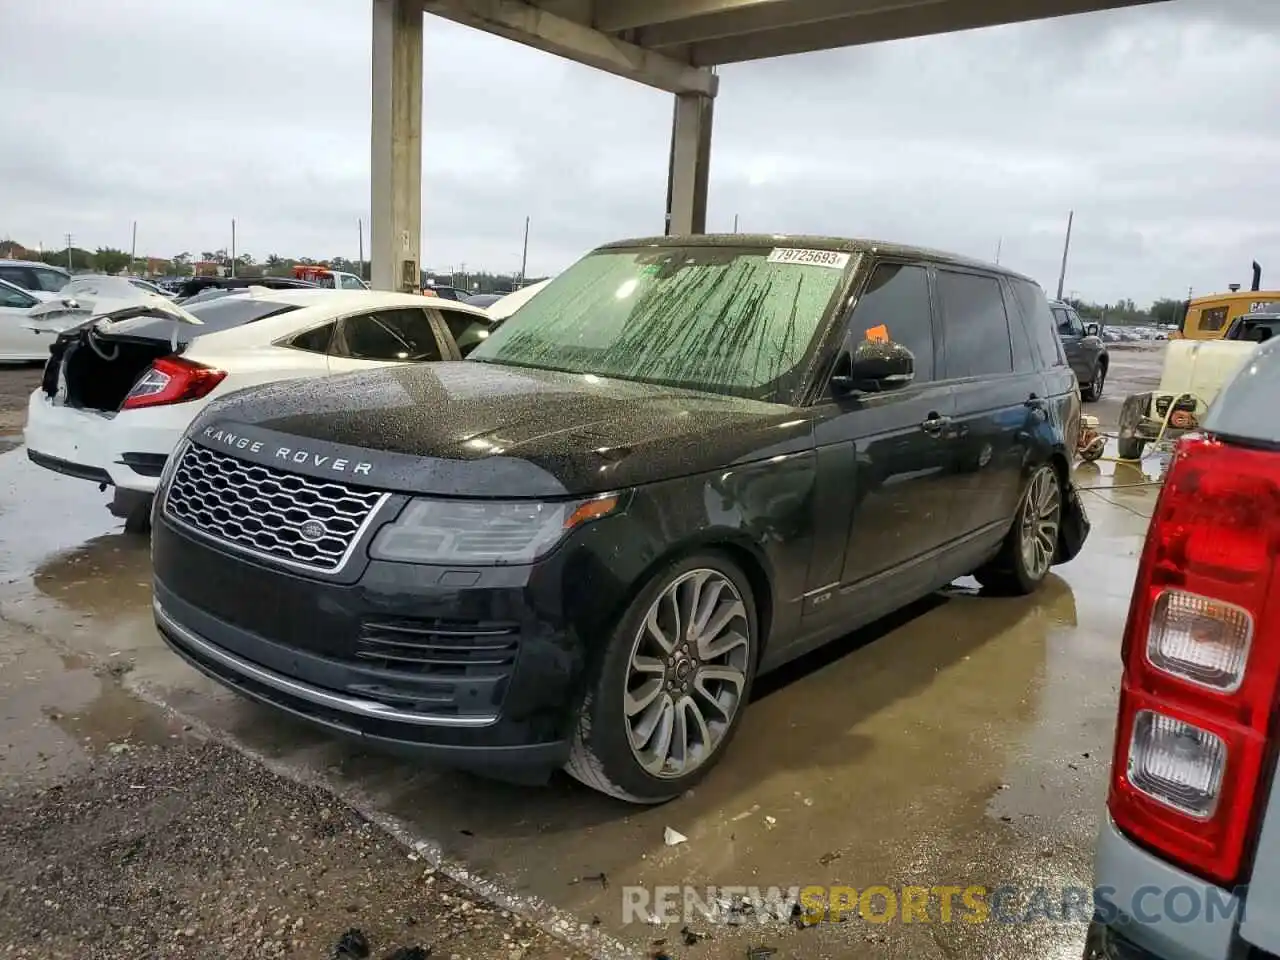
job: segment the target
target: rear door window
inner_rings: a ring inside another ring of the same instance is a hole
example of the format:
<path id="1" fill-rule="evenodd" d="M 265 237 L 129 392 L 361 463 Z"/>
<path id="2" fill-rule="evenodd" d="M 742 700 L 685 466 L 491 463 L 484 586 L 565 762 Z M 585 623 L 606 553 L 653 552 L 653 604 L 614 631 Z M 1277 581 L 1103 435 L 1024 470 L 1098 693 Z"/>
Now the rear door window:
<path id="1" fill-rule="evenodd" d="M 909 349 L 915 358 L 914 383 L 928 382 L 935 379 L 935 342 L 927 270 L 923 265 L 880 263 L 875 268 L 865 290 L 860 296 L 850 321 L 852 333 L 868 338 L 882 336 Z"/>
<path id="2" fill-rule="evenodd" d="M 1009 325 L 999 281 L 995 277 L 940 269 L 937 273 L 937 283 L 944 321 L 945 361 L 945 378 L 951 379 L 1008 374 L 1014 372 Z"/>
<path id="3" fill-rule="evenodd" d="M 1041 363 L 1046 367 L 1066 365 L 1066 358 L 1061 342 L 1056 334 L 1056 319 L 1042 290 L 1032 283 L 1024 280 L 1010 280 L 1010 285 Z"/>
<path id="4" fill-rule="evenodd" d="M 0 266 L 0 278 L 25 289 L 40 289 L 31 271 L 27 268 L 15 266 Z"/>
<path id="5" fill-rule="evenodd" d="M 442 349 L 431 321 L 426 311 L 411 307 L 398 309 L 377 311 L 345 318 L 341 323 L 329 350 L 333 355 L 356 359 L 391 362 L 423 362 L 443 359 Z"/>

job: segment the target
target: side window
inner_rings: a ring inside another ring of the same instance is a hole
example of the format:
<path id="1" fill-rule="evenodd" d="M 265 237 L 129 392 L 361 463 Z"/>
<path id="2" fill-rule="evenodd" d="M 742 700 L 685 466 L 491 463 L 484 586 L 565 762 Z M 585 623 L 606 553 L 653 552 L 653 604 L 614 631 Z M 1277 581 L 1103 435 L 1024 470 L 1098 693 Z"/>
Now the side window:
<path id="1" fill-rule="evenodd" d="M 37 303 L 36 299 L 28 296 L 19 290 L 8 288 L 0 288 L 0 306 L 10 308 L 25 309 L 33 306 Z"/>
<path id="2" fill-rule="evenodd" d="M 1056 319 L 1042 291 L 1032 283 L 1021 280 L 1012 280 L 1011 285 L 1033 343 L 1039 354 L 1041 363 L 1047 366 L 1062 366 L 1067 362 L 1061 342 L 1056 334 Z"/>
<path id="3" fill-rule="evenodd" d="M 1226 322 L 1228 314 L 1228 306 L 1222 306 L 1201 310 L 1198 327 L 1202 331 L 1217 331 L 1222 329 Z"/>
<path id="4" fill-rule="evenodd" d="M 288 342 L 290 346 L 298 349 L 321 354 L 327 354 L 337 323 L 331 322 L 296 335 Z"/>
<path id="5" fill-rule="evenodd" d="M 1006 280 L 1001 285 L 1012 341 L 1015 372 L 1024 373 L 1033 372 L 1038 369 L 1038 363 L 1024 323 L 1022 322 L 1019 308 L 1014 300 Z"/>
<path id="6" fill-rule="evenodd" d="M 25 269 L 18 267 L 5 266 L 0 268 L 0 278 L 25 289 L 30 289 L 32 285 L 28 277 Z"/>
<path id="7" fill-rule="evenodd" d="M 1058 332 L 1060 336 L 1070 336 L 1072 333 L 1070 318 L 1065 308 L 1053 308 L 1052 312 Z"/>
<path id="8" fill-rule="evenodd" d="M 849 321 L 851 331 L 869 338 L 873 331 L 882 331 L 890 340 L 908 348 L 915 357 L 914 383 L 934 381 L 934 339 L 927 271 L 923 266 L 883 263 L 876 266 L 864 291 L 861 295 Z"/>
<path id="9" fill-rule="evenodd" d="M 1084 328 L 1083 323 L 1079 316 L 1075 310 L 1069 310 L 1068 315 L 1072 336 L 1084 337 Z"/>
<path id="10" fill-rule="evenodd" d="M 991 276 L 939 270 L 937 276 L 945 328 L 946 356 L 946 379 L 1013 373 L 1013 365 L 1009 326 L 999 281 Z"/>
<path id="11" fill-rule="evenodd" d="M 440 312 L 443 320 L 457 345 L 462 356 L 466 356 L 481 342 L 488 336 L 490 324 L 486 319 L 457 310 L 443 308 Z"/>
<path id="12" fill-rule="evenodd" d="M 332 345 L 332 351 L 335 355 L 367 360 L 394 362 L 423 362 L 443 359 L 434 329 L 426 312 L 416 308 L 403 308 L 375 312 L 346 318 L 342 322 Z"/>
<path id="13" fill-rule="evenodd" d="M 364 289 L 358 278 L 352 275 L 344 275 L 340 276 L 342 289 L 349 289 L 360 290 Z"/>

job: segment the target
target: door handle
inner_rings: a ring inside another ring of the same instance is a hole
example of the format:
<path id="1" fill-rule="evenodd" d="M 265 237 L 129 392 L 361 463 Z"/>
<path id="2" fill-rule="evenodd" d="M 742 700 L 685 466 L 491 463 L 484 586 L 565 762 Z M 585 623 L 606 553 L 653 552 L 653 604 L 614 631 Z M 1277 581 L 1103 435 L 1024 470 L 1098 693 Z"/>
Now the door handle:
<path id="1" fill-rule="evenodd" d="M 1040 398 L 1036 394 L 1032 393 L 1023 405 L 1031 409 L 1042 410 L 1046 409 L 1046 401 Z"/>
<path id="2" fill-rule="evenodd" d="M 952 422 L 952 418 L 948 416 L 941 416 L 935 413 L 930 413 L 929 417 L 922 422 L 920 426 L 925 433 L 931 436 L 941 436 L 948 425 Z"/>

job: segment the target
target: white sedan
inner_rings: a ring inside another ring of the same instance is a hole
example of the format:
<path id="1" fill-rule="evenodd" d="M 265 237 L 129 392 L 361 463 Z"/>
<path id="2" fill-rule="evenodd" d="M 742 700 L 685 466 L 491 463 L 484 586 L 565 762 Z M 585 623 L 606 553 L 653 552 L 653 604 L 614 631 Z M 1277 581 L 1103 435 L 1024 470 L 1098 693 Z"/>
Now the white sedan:
<path id="1" fill-rule="evenodd" d="M 41 333 L 28 329 L 33 309 L 52 298 L 52 294 L 29 291 L 0 278 L 0 361 L 35 361 L 47 359 L 54 335 L 47 333 Z"/>
<path id="2" fill-rule="evenodd" d="M 245 387 L 294 378 L 310 378 L 404 363 L 460 359 L 487 335 L 492 319 L 481 309 L 438 298 L 368 291 L 254 289 L 183 308 L 154 296 L 91 320 L 63 314 L 49 324 L 61 328 L 41 385 L 30 397 L 25 437 L 29 458 L 45 468 L 116 488 L 111 513 L 126 518 L 129 530 L 146 529 L 148 504 L 166 460 L 194 416 L 214 398 Z"/>

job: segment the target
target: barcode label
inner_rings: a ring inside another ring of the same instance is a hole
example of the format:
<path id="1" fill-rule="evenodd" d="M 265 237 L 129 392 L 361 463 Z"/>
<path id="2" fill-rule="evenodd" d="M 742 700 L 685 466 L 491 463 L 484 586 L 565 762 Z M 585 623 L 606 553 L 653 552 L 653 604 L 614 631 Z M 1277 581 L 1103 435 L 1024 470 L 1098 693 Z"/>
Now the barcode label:
<path id="1" fill-rule="evenodd" d="M 780 263 L 821 266 L 836 269 L 843 269 L 847 266 L 850 257 L 848 253 L 823 250 L 792 248 L 773 248 L 766 261 L 773 263 Z"/>

